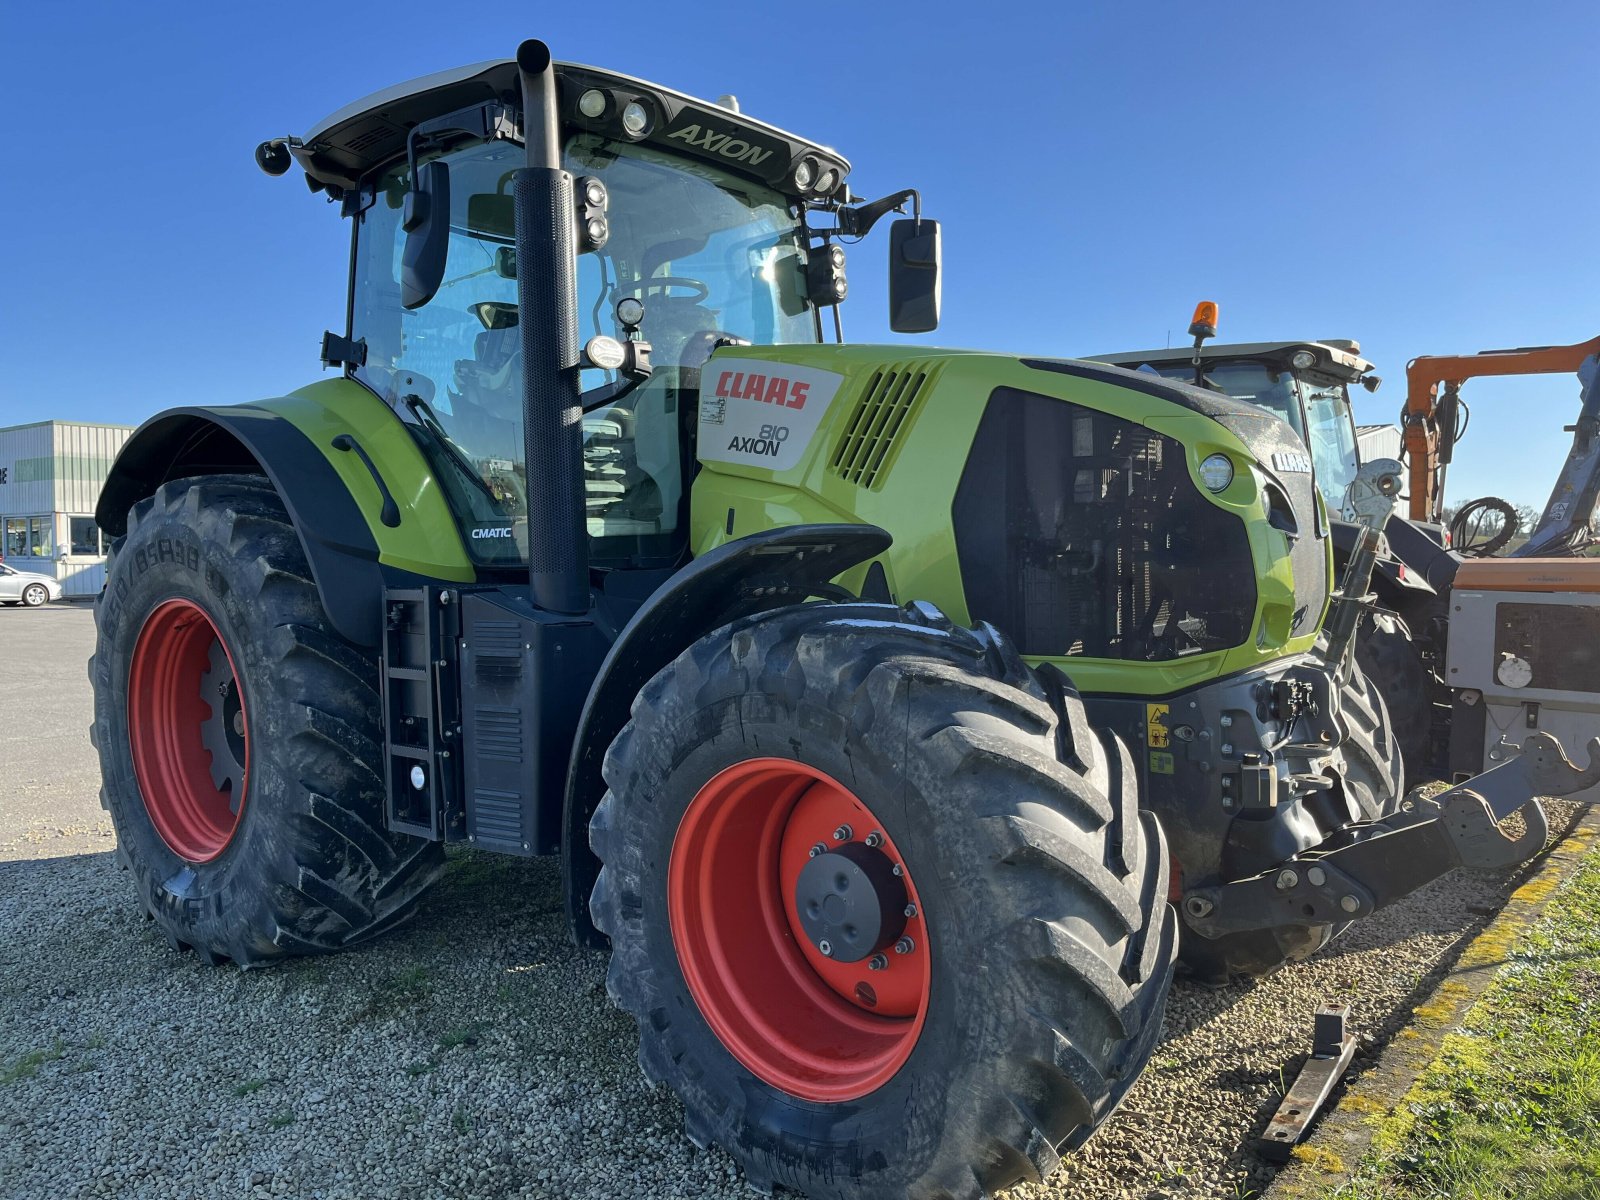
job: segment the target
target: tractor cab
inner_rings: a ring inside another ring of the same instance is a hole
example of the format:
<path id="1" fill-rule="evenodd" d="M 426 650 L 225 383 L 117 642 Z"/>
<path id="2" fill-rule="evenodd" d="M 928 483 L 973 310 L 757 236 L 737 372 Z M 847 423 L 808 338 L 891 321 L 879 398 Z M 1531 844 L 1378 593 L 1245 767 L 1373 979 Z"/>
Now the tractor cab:
<path id="1" fill-rule="evenodd" d="M 1092 356 L 1094 360 L 1196 384 L 1271 411 L 1288 423 L 1306 444 L 1310 452 L 1319 491 L 1330 513 L 1336 517 L 1345 506 L 1346 494 L 1360 464 L 1349 387 L 1355 383 L 1374 391 L 1380 382 L 1371 363 L 1361 358 L 1359 343 L 1348 340 L 1203 345 L 1197 349 L 1181 347 Z"/>
<path id="2" fill-rule="evenodd" d="M 684 557 L 701 366 L 719 345 L 817 343 L 824 339 L 823 309 L 836 308 L 848 292 L 839 234 L 858 236 L 915 192 L 857 209 L 846 181 L 851 165 L 836 152 L 742 115 L 731 96 L 714 105 L 636 79 L 587 67 L 556 63 L 554 117 L 559 165 L 573 177 L 573 212 L 555 217 L 566 229 L 533 231 L 535 243 L 571 236 L 576 248 L 575 294 L 560 297 L 558 318 L 576 325 L 582 383 L 582 508 L 592 566 L 670 566 Z M 527 164 L 517 63 L 506 60 L 462 68 L 391 88 L 341 110 L 298 139 L 264 143 L 257 159 L 274 174 L 298 161 L 312 187 L 337 199 L 354 227 L 348 329 L 325 354 L 395 410 L 425 452 L 478 567 L 520 567 L 527 555 L 530 484 L 524 443 L 522 338 L 514 174 Z M 912 276 L 924 312 L 897 321 L 902 329 L 929 328 L 928 309 L 937 310 L 936 268 Z"/>

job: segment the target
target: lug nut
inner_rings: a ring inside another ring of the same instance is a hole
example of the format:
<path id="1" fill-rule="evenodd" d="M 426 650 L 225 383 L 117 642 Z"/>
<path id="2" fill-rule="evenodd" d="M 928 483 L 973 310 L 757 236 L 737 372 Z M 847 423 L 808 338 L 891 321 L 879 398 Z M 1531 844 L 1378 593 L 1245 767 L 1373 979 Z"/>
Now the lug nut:
<path id="1" fill-rule="evenodd" d="M 1287 890 L 1296 886 L 1299 881 L 1297 873 L 1290 869 L 1284 869 L 1277 877 L 1275 885 L 1278 890 Z"/>
<path id="2" fill-rule="evenodd" d="M 881 953 L 872 956 L 868 963 L 869 970 L 878 971 L 885 969 L 888 965 L 888 959 Z"/>
<path id="3" fill-rule="evenodd" d="M 1341 908 L 1347 913 L 1354 913 L 1358 911 L 1360 907 L 1360 902 L 1356 896 L 1352 895 L 1346 895 L 1341 898 L 1340 903 Z"/>
<path id="4" fill-rule="evenodd" d="M 903 936 L 898 939 L 894 945 L 894 949 L 897 954 L 903 955 L 911 953 L 915 948 L 915 944 L 913 939 L 907 936 Z"/>
<path id="5" fill-rule="evenodd" d="M 902 877 L 904 873 L 902 865 L 897 863 L 893 865 L 892 874 L 897 877 Z"/>
<path id="6" fill-rule="evenodd" d="M 817 947 L 820 953 L 826 957 L 831 957 L 832 953 L 832 948 L 831 944 L 828 940 L 824 939 L 817 943 Z"/>
<path id="7" fill-rule="evenodd" d="M 1326 873 L 1321 867 L 1313 867 L 1308 870 L 1307 879 L 1313 886 L 1320 887 L 1326 882 Z"/>
<path id="8" fill-rule="evenodd" d="M 905 907 L 903 911 L 904 916 L 908 918 L 915 918 L 918 914 L 918 909 L 915 903 L 908 903 Z"/>
<path id="9" fill-rule="evenodd" d="M 881 845 L 884 839 L 881 833 L 877 831 L 873 831 L 868 834 L 864 840 L 866 845 L 870 848 L 875 848 Z"/>
<path id="10" fill-rule="evenodd" d="M 853 831 L 848 824 L 842 824 L 833 831 L 833 839 L 836 841 L 848 841 L 852 836 Z"/>
<path id="11" fill-rule="evenodd" d="M 824 844 L 819 842 L 810 847 L 807 855 L 811 858 L 817 857 L 825 852 L 826 848 Z"/>

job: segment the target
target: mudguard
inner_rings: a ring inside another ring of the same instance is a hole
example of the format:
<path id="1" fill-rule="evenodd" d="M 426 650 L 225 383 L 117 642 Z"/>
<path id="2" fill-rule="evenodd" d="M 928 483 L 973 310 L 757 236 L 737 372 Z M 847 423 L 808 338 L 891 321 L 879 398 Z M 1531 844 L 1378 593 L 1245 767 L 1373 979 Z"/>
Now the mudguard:
<path id="1" fill-rule="evenodd" d="M 349 380 L 328 380 L 284 397 L 251 405 L 177 408 L 162 413 L 139 426 L 121 451 L 103 488 L 95 516 L 100 526 L 115 537 L 125 533 L 128 510 L 170 479 L 223 472 L 258 472 L 268 477 L 286 506 L 301 541 L 325 610 L 340 633 L 357 644 L 377 647 L 380 637 L 381 598 L 385 581 L 434 579 L 468 583 L 476 577 L 453 521 L 417 445 L 390 409 L 365 389 Z"/>
<path id="2" fill-rule="evenodd" d="M 739 618 L 840 591 L 828 582 L 843 572 L 888 550 L 893 538 L 876 525 L 811 524 L 782 527 L 736 539 L 713 549 L 670 578 L 640 608 L 618 636 L 602 664 L 582 710 L 567 775 L 562 828 L 562 861 L 564 892 L 572 934 L 579 945 L 604 946 L 607 940 L 592 924 L 588 904 L 600 864 L 589 848 L 588 822 L 606 789 L 600 771 L 606 750 L 628 720 L 632 702 L 647 681 L 699 638 Z"/>

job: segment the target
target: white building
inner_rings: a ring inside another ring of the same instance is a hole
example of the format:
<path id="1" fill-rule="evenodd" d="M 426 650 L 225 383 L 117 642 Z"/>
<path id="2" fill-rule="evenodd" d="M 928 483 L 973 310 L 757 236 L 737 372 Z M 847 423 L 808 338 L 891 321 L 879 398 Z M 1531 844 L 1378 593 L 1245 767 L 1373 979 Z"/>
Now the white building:
<path id="1" fill-rule="evenodd" d="M 48 574 L 62 581 L 67 595 L 92 596 L 103 586 L 106 543 L 92 517 L 103 483 L 119 450 L 132 432 L 132 426 L 44 421 L 0 428 L 0 555 L 14 568 Z"/>
<path id="2" fill-rule="evenodd" d="M 1358 457 L 1364 463 L 1380 458 L 1401 458 L 1402 436 L 1399 426 L 1389 424 L 1385 425 L 1357 425 Z"/>

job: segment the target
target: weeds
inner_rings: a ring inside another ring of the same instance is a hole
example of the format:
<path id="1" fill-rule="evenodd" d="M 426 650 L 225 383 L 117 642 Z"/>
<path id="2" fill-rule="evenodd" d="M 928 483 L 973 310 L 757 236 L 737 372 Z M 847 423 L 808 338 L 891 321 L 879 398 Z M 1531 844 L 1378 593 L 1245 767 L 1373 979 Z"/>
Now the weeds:
<path id="1" fill-rule="evenodd" d="M 8 1085 L 33 1077 L 45 1063 L 60 1060 L 64 1054 L 64 1045 L 58 1037 L 49 1049 L 30 1051 L 0 1072 L 0 1085 Z"/>

